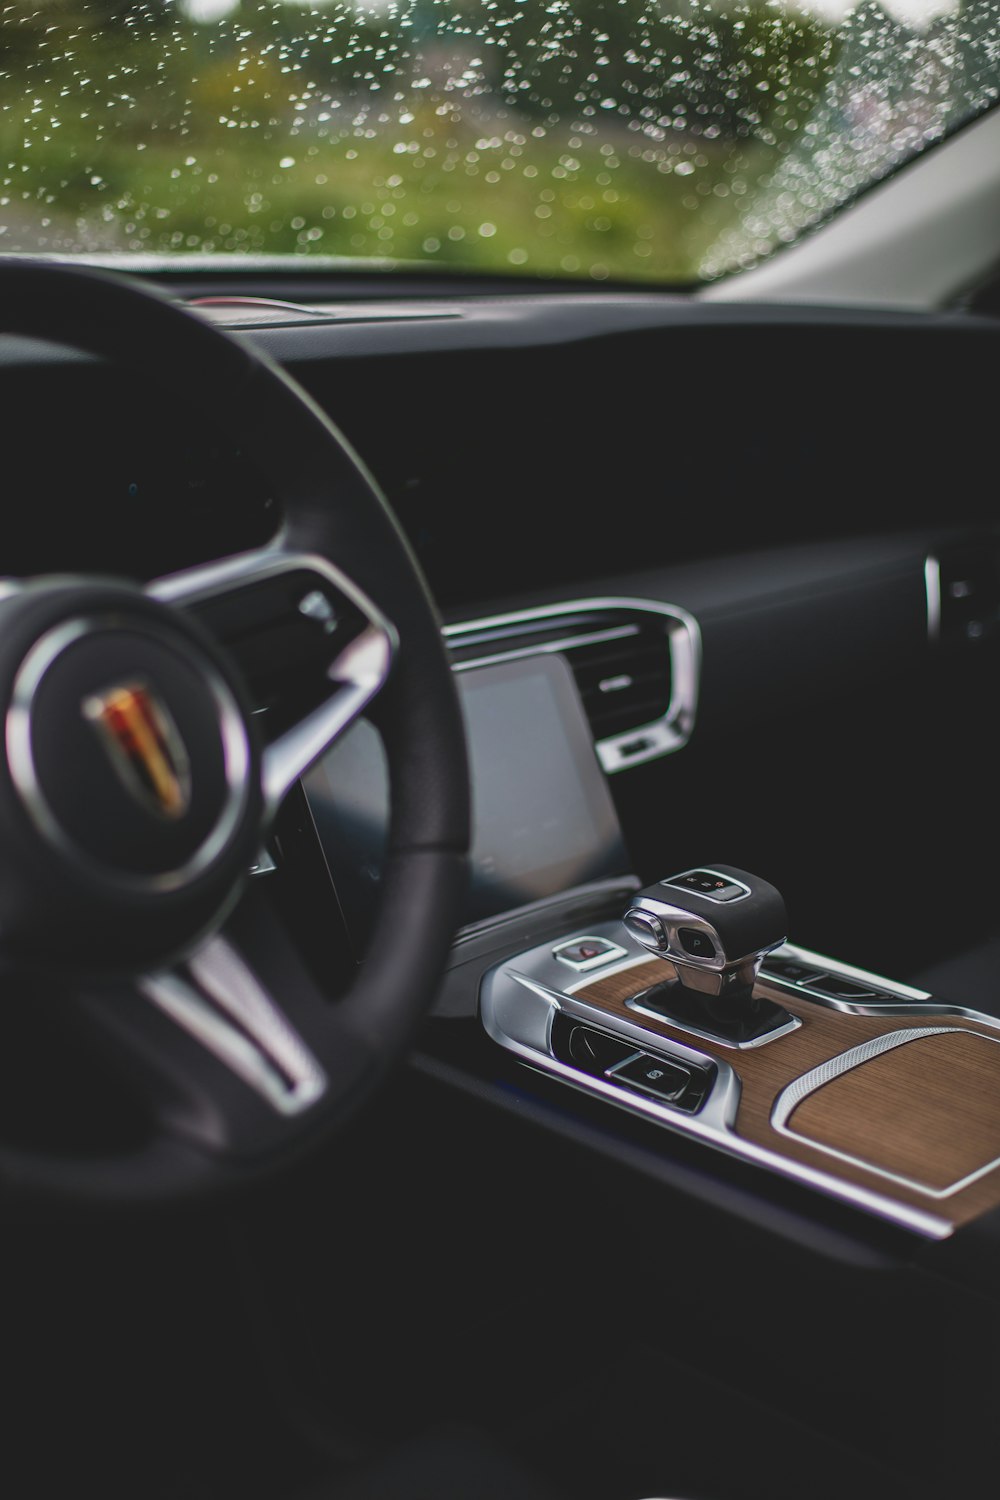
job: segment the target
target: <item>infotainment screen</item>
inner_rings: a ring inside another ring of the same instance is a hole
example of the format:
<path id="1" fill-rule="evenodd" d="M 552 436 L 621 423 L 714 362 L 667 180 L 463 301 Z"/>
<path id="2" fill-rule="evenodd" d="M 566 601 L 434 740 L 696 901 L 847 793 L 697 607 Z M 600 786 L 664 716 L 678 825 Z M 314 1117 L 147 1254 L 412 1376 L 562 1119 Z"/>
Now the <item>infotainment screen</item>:
<path id="1" fill-rule="evenodd" d="M 629 865 L 614 804 L 593 748 L 591 735 L 569 666 L 561 656 L 541 655 L 465 670 L 456 675 L 467 730 L 473 787 L 473 839 L 470 888 L 463 923 L 469 925 L 594 880 L 628 873 Z M 375 731 L 362 719 L 305 778 L 304 786 L 349 929 L 362 941 L 367 931 L 380 877 L 387 816 L 387 780 L 381 743 Z"/>

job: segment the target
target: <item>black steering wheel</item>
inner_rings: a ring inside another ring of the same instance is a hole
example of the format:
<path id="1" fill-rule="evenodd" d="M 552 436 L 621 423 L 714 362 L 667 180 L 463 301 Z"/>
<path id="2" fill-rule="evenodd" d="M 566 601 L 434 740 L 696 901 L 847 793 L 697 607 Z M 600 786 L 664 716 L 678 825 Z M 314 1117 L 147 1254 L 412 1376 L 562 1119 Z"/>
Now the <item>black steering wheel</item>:
<path id="1" fill-rule="evenodd" d="M 270 545 L 138 585 L 118 578 L 58 575 L 0 582 L 0 673 L 6 749 L 0 770 L 0 956 L 11 1003 L 47 1006 L 55 1024 L 83 1027 L 141 1098 L 150 1127 L 141 1140 L 80 1157 L 0 1141 L 0 1194 L 85 1203 L 171 1200 L 254 1180 L 321 1140 L 362 1102 L 406 1047 L 432 1000 L 459 915 L 469 831 L 468 779 L 461 714 L 432 599 L 405 539 L 373 480 L 324 413 L 278 366 L 158 292 L 119 276 L 54 264 L 0 263 L 0 331 L 53 341 L 156 378 L 208 411 L 270 478 L 281 502 L 281 523 Z M 378 724 L 391 786 L 389 840 L 373 933 L 355 983 L 337 1000 L 324 993 L 249 872 L 284 796 L 363 710 Z M 263 710 L 258 666 L 270 664 Z"/>

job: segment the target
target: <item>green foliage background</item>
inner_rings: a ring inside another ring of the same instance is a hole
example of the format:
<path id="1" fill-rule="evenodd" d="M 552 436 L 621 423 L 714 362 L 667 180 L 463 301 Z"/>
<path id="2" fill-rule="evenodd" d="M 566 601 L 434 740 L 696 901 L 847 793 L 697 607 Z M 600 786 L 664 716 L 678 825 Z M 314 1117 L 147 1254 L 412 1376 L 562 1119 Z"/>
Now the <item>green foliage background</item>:
<path id="1" fill-rule="evenodd" d="M 806 127 L 837 64 L 838 32 L 773 0 L 716 6 L 684 0 L 383 0 L 378 9 L 244 0 L 222 19 L 199 22 L 172 0 L 118 6 L 103 0 L 11 0 L 0 13 L 0 250 L 268 253 L 393 259 L 507 272 L 679 283 L 695 280 L 707 246 L 734 222 Z"/>

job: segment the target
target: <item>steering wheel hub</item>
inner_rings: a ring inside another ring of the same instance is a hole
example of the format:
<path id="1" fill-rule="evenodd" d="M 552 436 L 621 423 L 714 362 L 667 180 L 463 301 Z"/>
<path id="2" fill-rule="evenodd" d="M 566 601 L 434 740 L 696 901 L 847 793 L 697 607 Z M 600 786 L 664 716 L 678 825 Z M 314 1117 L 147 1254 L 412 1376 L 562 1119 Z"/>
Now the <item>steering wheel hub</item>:
<path id="1" fill-rule="evenodd" d="M 161 947 L 183 941 L 182 927 L 195 936 L 240 879 L 254 852 L 252 836 L 260 817 L 260 767 L 250 723 L 221 654 L 188 617 L 127 586 L 59 580 L 35 582 L 3 604 L 5 647 L 0 657 L 0 680 L 4 694 L 7 782 L 1 794 L 32 868 L 39 870 L 44 888 L 44 923 L 30 901 L 14 927 L 61 932 L 60 896 L 85 897 L 88 924 L 108 955 L 108 924 L 117 926 L 113 953 L 144 961 Z"/>

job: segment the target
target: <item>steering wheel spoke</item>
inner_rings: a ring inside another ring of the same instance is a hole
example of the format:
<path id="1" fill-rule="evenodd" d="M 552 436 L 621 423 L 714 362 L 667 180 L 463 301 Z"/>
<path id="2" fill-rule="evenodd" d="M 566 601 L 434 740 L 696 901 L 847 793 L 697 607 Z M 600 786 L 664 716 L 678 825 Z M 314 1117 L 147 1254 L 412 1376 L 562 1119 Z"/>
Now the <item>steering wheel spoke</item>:
<path id="1" fill-rule="evenodd" d="M 132 985 L 91 986 L 81 992 L 78 1003 L 83 1021 L 109 1042 L 111 1052 L 144 1099 L 157 1129 L 238 1174 L 242 1163 L 260 1163 L 316 1129 L 335 1094 L 340 1104 L 368 1082 L 376 1066 L 375 1050 L 313 981 L 263 896 L 251 888 L 231 920 L 178 964 L 137 977 Z"/>
<path id="2" fill-rule="evenodd" d="M 240 671 L 264 745 L 262 772 L 266 814 L 272 814 L 292 785 L 320 757 L 369 704 L 387 681 L 398 642 L 395 628 L 365 594 L 334 565 L 316 555 L 273 549 L 233 557 L 154 580 L 145 590 L 151 597 L 191 612 L 227 652 Z"/>

